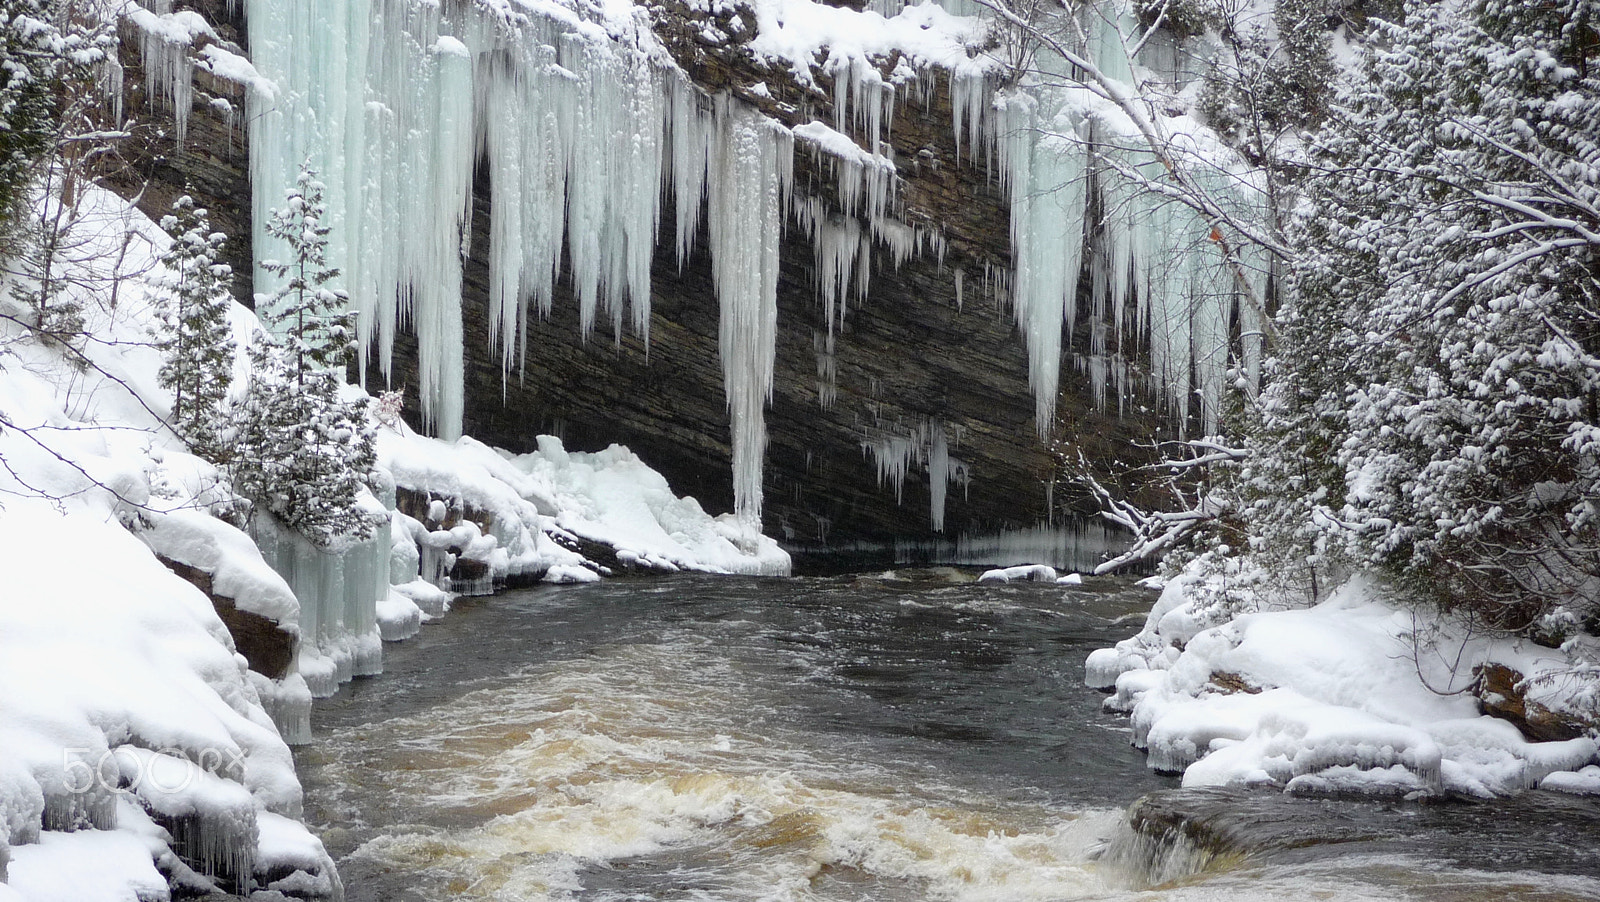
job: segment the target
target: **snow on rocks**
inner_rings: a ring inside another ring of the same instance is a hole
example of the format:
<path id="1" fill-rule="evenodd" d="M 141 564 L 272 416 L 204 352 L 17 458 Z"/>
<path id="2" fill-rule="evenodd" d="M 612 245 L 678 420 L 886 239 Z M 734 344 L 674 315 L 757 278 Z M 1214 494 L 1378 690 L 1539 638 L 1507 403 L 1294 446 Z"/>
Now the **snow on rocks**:
<path id="1" fill-rule="evenodd" d="M 788 575 L 790 558 L 772 539 L 750 531 L 732 515 L 710 516 L 693 497 L 677 497 L 665 479 L 624 446 L 614 445 L 595 453 L 568 452 L 554 436 L 540 436 L 537 452 L 510 458 L 510 464 L 547 487 L 560 508 L 555 523 L 572 534 L 613 547 L 639 564 L 663 569 L 765 575 Z"/>
<path id="2" fill-rule="evenodd" d="M 1068 573 L 1060 576 L 1057 570 L 1047 565 L 1039 564 L 1029 564 L 986 570 L 978 578 L 979 582 L 1001 583 L 1022 581 L 1035 582 L 1049 582 L 1061 585 L 1082 585 L 1083 581 L 1082 575 L 1078 573 Z"/>
<path id="3" fill-rule="evenodd" d="M 1538 785 L 1543 789 L 1582 795 L 1600 795 L 1600 765 L 1589 765 L 1575 771 L 1560 771 L 1549 774 Z"/>
<path id="4" fill-rule="evenodd" d="M 210 573 L 213 594 L 231 599 L 238 609 L 265 617 L 298 634 L 300 603 L 284 579 L 264 561 L 258 548 L 244 532 L 202 511 L 191 509 L 176 509 L 168 512 L 148 515 L 148 523 L 136 533 L 157 555 Z"/>
<path id="5" fill-rule="evenodd" d="M 376 615 L 381 637 L 386 642 L 399 641 L 413 637 L 418 633 L 426 616 L 421 607 L 409 597 L 391 586 L 388 594 L 377 602 Z M 443 592 L 424 582 L 428 588 L 447 596 Z"/>
<path id="6" fill-rule="evenodd" d="M 679 570 L 783 576 L 789 572 L 790 560 L 771 538 L 750 533 L 731 516 L 713 518 L 692 498 L 678 498 L 662 476 L 624 447 L 614 445 L 598 453 L 568 452 L 557 438 L 541 435 L 536 452 L 513 456 L 466 437 L 450 443 L 417 435 L 403 425 L 379 433 L 379 463 L 393 473 L 397 484 L 434 500 L 453 498 L 459 509 L 478 511 L 489 523 L 486 531 L 464 518 L 449 529 L 429 529 L 449 522 L 449 504 L 427 512 L 431 524 L 405 518 L 425 558 L 439 549 L 442 534 L 445 548 L 486 559 L 494 579 L 536 575 L 549 582 L 588 581 L 599 576 L 600 567 L 569 547 L 583 540 L 611 547 L 622 564 L 669 571 Z M 402 590 L 431 615 L 430 599 Z M 428 566 L 421 567 L 424 578 L 434 577 Z"/>
<path id="7" fill-rule="evenodd" d="M 957 16 L 932 3 L 908 6 L 889 18 L 876 11 L 860 11 L 807 0 L 752 0 L 749 5 L 755 15 L 757 34 L 748 47 L 757 57 L 784 64 L 802 83 L 814 83 L 819 57 L 823 71 L 838 78 L 840 71 L 870 57 L 886 58 L 895 52 L 919 65 L 938 65 L 952 70 L 972 65 L 968 47 L 984 39 L 990 27 L 975 17 Z M 858 99 L 863 88 L 855 88 Z"/>
<path id="8" fill-rule="evenodd" d="M 1293 792 L 1326 793 L 1506 795 L 1536 786 L 1584 792 L 1600 780 L 1595 739 L 1585 737 L 1553 742 L 1531 742 L 1510 722 L 1480 714 L 1477 698 L 1468 693 L 1475 665 L 1488 661 L 1507 662 L 1526 674 L 1561 666 L 1560 653 L 1504 640 L 1480 639 L 1441 623 L 1426 631 L 1409 612 L 1390 605 L 1377 587 L 1358 578 L 1315 607 L 1258 611 L 1227 618 L 1201 603 L 1206 581 L 1187 572 L 1168 582 L 1139 635 L 1088 656 L 1084 681 L 1092 687 L 1115 690 L 1105 707 L 1130 714 L 1134 744 L 1147 750 L 1152 769 L 1182 773 L 1184 786 L 1265 785 Z"/>
<path id="9" fill-rule="evenodd" d="M 1058 578 L 1057 570 L 1049 566 L 1040 564 L 1033 564 L 987 570 L 980 575 L 978 581 L 1002 583 L 1023 581 L 1040 582 L 1056 582 Z"/>

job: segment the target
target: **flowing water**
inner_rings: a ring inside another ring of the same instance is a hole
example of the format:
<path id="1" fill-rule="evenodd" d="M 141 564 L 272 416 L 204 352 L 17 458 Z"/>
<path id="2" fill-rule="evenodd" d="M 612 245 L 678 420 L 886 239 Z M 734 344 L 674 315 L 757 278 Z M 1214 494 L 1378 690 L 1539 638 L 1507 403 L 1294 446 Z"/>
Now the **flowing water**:
<path id="1" fill-rule="evenodd" d="M 1536 794 L 1514 803 L 1427 805 L 1289 799 L 1276 795 L 1172 791 L 1177 781 L 1148 772 L 1121 718 L 1100 713 L 1100 695 L 1081 686 L 1086 653 L 1136 631 L 1153 597 L 1127 583 L 978 586 L 956 571 L 926 570 L 874 576 L 772 580 L 684 577 L 533 589 L 467 602 L 413 641 L 388 648 L 385 676 L 357 682 L 315 709 L 315 742 L 297 753 L 311 819 L 338 860 L 351 900 L 1005 900 L 1571 900 L 1600 898 L 1600 807 Z M 1133 834 L 1125 807 L 1146 793 L 1164 809 L 1181 810 L 1208 832 L 1173 841 Z"/>

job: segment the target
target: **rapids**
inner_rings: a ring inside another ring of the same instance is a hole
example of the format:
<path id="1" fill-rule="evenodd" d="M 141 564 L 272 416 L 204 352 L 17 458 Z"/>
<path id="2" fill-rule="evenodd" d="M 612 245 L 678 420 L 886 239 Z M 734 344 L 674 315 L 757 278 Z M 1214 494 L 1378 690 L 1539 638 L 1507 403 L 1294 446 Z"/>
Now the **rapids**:
<path id="1" fill-rule="evenodd" d="M 1081 686 L 1084 655 L 1133 632 L 1153 598 L 1129 583 L 978 585 L 959 570 L 932 569 L 850 577 L 756 580 L 686 576 L 527 590 L 461 603 L 417 640 L 389 648 L 384 677 L 356 682 L 315 709 L 313 743 L 298 752 L 309 817 L 339 861 L 351 900 L 966 900 L 1587 899 L 1600 898 L 1597 806 L 1567 799 L 1546 830 L 1504 828 L 1536 822 L 1537 800 L 1498 805 L 1400 805 L 1219 793 L 1162 792 L 1155 797 L 1203 825 L 1194 835 L 1134 834 L 1124 809 L 1143 794 L 1173 789 L 1177 780 L 1151 773 L 1129 743 L 1125 720 L 1100 712 L 1101 695 Z"/>

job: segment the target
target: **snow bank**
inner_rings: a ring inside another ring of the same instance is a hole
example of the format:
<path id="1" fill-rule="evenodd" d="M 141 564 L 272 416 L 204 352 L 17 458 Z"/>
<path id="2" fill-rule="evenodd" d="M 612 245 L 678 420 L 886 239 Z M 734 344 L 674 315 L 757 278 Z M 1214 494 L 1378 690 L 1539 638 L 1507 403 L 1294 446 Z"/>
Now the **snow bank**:
<path id="1" fill-rule="evenodd" d="M 203 872 L 232 882 L 251 879 L 257 850 L 256 821 L 266 811 L 298 818 L 302 801 L 291 758 L 222 622 L 204 594 L 163 567 L 142 543 L 116 522 L 77 511 L 64 514 L 43 500 L 11 498 L 0 521 L 0 559 L 11 577 L 0 605 L 0 698 L 7 700 L 0 725 L 5 762 L 0 768 L 0 819 L 13 850 L 12 884 L 28 898 L 96 899 L 112 896 L 59 887 L 47 875 L 60 863 L 79 855 L 96 862 L 97 880 L 141 886 L 153 872 L 147 844 L 114 837 L 62 839 L 54 832 L 84 825 L 108 831 L 120 827 L 118 800 L 128 796 L 176 838 L 187 824 L 207 841 L 188 845 L 186 855 Z M 317 841 L 296 823 L 305 843 Z"/>
<path id="2" fill-rule="evenodd" d="M 277 816 L 302 847 L 321 844 L 300 824 L 301 794 L 290 754 L 268 710 L 310 705 L 305 685 L 296 675 L 278 682 L 249 671 L 208 597 L 162 564 L 154 552 L 212 574 L 212 589 L 293 632 L 300 604 L 245 536 L 203 512 L 215 501 L 215 471 L 183 451 L 161 424 L 171 401 L 157 385 L 158 355 L 148 346 L 152 312 L 146 286 L 160 276 L 156 259 L 168 238 L 119 198 L 84 185 L 76 209 L 60 212 L 70 228 L 58 272 L 66 289 L 53 303 L 76 305 L 91 339 L 74 347 L 42 342 L 22 326 L 33 313 L 5 284 L 0 289 L 0 338 L 8 356 L 0 378 L 0 570 L 8 574 L 0 611 L 0 848 L 9 847 L 7 898 L 74 900 L 166 898 L 169 879 L 188 891 L 237 890 L 258 878 L 261 820 Z M 325 854 L 302 878 L 337 884 Z"/>
<path id="3" fill-rule="evenodd" d="M 1512 723 L 1480 714 L 1477 699 L 1468 692 L 1475 666 L 1493 661 L 1532 675 L 1566 665 L 1560 653 L 1504 639 L 1483 639 L 1447 624 L 1425 623 L 1388 603 L 1379 588 L 1358 578 L 1312 609 L 1261 610 L 1227 619 L 1206 607 L 1204 580 L 1189 572 L 1168 583 L 1139 635 L 1089 656 L 1085 666 L 1086 684 L 1115 691 L 1106 707 L 1130 713 L 1135 745 L 1146 749 L 1152 769 L 1183 773 L 1183 785 L 1267 785 L 1295 792 L 1503 795 L 1538 786 L 1584 792 L 1600 778 L 1600 768 L 1589 767 L 1598 749 L 1592 737 L 1556 742 L 1529 742 Z"/>
<path id="4" fill-rule="evenodd" d="M 676 497 L 663 477 L 626 448 L 614 445 L 598 453 L 568 452 L 554 436 L 539 437 L 539 451 L 513 457 L 467 437 L 450 443 L 418 435 L 401 423 L 379 431 L 379 460 L 400 487 L 433 497 L 450 498 L 490 521 L 485 531 L 465 519 L 450 530 L 436 529 L 406 516 L 407 528 L 425 551 L 454 548 L 488 563 L 496 580 L 539 573 L 550 582 L 570 582 L 597 578 L 600 566 L 567 547 L 582 539 L 612 547 L 623 565 L 656 569 L 785 576 L 791 567 L 788 555 L 766 536 L 749 534 L 732 516 L 710 517 L 693 498 Z M 434 525 L 445 520 L 442 504 Z M 412 596 L 431 615 L 426 604 Z"/>

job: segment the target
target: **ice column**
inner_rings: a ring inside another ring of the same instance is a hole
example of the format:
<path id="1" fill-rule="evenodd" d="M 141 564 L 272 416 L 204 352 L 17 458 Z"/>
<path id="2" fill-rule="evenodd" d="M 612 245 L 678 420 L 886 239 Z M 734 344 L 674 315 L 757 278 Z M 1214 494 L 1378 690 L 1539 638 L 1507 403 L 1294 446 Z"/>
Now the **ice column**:
<path id="1" fill-rule="evenodd" d="M 380 673 L 382 668 L 382 644 L 376 618 L 376 604 L 388 594 L 388 563 L 392 537 L 387 524 L 366 540 L 338 550 L 320 549 L 268 514 L 261 513 L 251 520 L 250 533 L 266 561 L 289 585 L 300 603 L 300 647 L 296 667 L 315 697 L 325 697 L 337 691 L 338 685 L 356 676 Z"/>
<path id="2" fill-rule="evenodd" d="M 711 164 L 709 224 L 715 283 L 720 305 L 719 344 L 726 396 L 730 414 L 736 516 L 751 529 L 759 532 L 762 501 L 762 468 L 767 439 L 763 410 L 771 395 L 774 369 L 779 247 L 792 166 L 792 140 L 786 130 L 746 108 L 733 105 L 724 96 L 717 103 L 718 135 Z"/>
<path id="3" fill-rule="evenodd" d="M 1083 249 L 1088 167 L 1085 145 L 1077 137 L 1073 113 L 1056 98 L 1048 97 L 1043 102 L 1014 93 L 1006 98 L 1002 110 L 1001 155 L 1011 199 L 1011 236 L 1015 263 L 1014 312 L 1028 351 L 1030 386 L 1035 394 L 1037 430 L 1043 439 L 1052 428 L 1059 383 L 1063 327 L 1071 328 L 1076 307 L 1077 286 Z"/>

